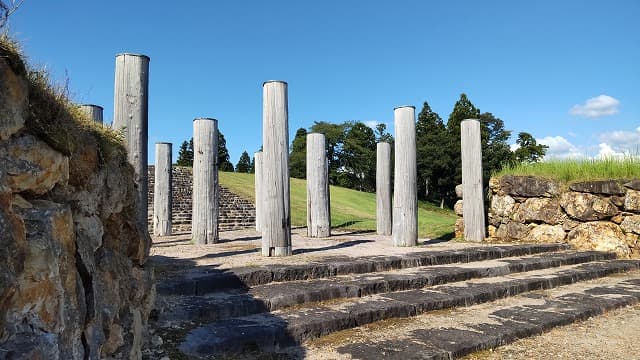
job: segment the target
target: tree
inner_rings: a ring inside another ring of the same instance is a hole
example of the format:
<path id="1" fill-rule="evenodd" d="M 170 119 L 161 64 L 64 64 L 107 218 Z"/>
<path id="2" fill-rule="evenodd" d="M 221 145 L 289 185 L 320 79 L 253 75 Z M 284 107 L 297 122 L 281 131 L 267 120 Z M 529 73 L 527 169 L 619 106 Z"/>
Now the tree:
<path id="1" fill-rule="evenodd" d="M 432 110 L 427 102 L 425 101 L 422 109 L 418 116 L 416 127 L 416 143 L 418 194 L 420 198 L 439 201 L 441 206 L 444 206 L 444 200 L 449 190 L 447 179 L 451 173 L 449 166 L 451 162 L 449 149 L 450 141 L 448 136 L 447 129 L 439 115 Z"/>
<path id="2" fill-rule="evenodd" d="M 251 156 L 251 161 L 249 173 L 254 174 L 255 172 L 255 156 L 253 156 L 252 158 Z"/>
<path id="3" fill-rule="evenodd" d="M 318 122 L 314 122 L 314 124 L 311 128 L 311 132 L 315 132 L 324 134 L 326 143 L 329 172 L 329 178 L 330 184 L 337 184 L 339 174 L 339 170 L 341 166 L 342 150 L 345 134 L 345 123 L 341 124 L 334 124 L 322 121 Z"/>
<path id="4" fill-rule="evenodd" d="M 303 128 L 299 128 L 296 132 L 295 136 L 292 142 L 291 149 L 289 156 L 289 166 L 290 176 L 295 178 L 304 179 L 306 178 L 306 142 L 307 130 Z"/>
<path id="5" fill-rule="evenodd" d="M 390 133 L 386 132 L 386 124 L 384 123 L 378 123 L 376 126 L 376 141 L 379 142 L 386 142 L 392 144 L 394 140 L 393 136 Z"/>
<path id="6" fill-rule="evenodd" d="M 449 116 L 447 123 L 447 130 L 450 143 L 449 147 L 450 161 L 449 169 L 450 173 L 446 180 L 448 190 L 446 196 L 449 202 L 455 201 L 455 195 L 454 190 L 456 185 L 461 184 L 462 180 L 461 169 L 461 131 L 460 126 L 462 121 L 466 119 L 478 119 L 480 115 L 480 110 L 473 105 L 464 93 L 463 93 L 455 104 L 452 112 Z"/>
<path id="7" fill-rule="evenodd" d="M 251 160 L 246 150 L 241 155 L 235 169 L 236 172 L 241 173 L 248 173 L 250 172 L 251 164 Z"/>
<path id="8" fill-rule="evenodd" d="M 228 172 L 234 172 L 234 165 L 230 162 L 230 158 L 228 150 L 226 146 L 226 140 L 222 132 L 218 128 L 218 170 Z"/>
<path id="9" fill-rule="evenodd" d="M 344 125 L 346 129 L 341 157 L 342 170 L 339 177 L 341 186 L 357 189 L 361 191 L 375 191 L 376 153 L 376 138 L 373 130 L 362 122 L 351 122 Z"/>
<path id="10" fill-rule="evenodd" d="M 185 141 L 181 144 L 176 165 L 179 166 L 186 166 L 191 167 L 193 164 L 193 137 L 189 142 Z"/>
<path id="11" fill-rule="evenodd" d="M 486 112 L 479 115 L 479 119 L 481 123 L 482 160 L 483 172 L 483 182 L 485 187 L 488 186 L 488 182 L 491 174 L 500 170 L 506 165 L 510 163 L 512 159 L 512 153 L 508 141 L 512 132 L 504 129 L 504 122 L 490 113 Z"/>
<path id="12" fill-rule="evenodd" d="M 526 132 L 520 132 L 516 141 L 516 143 L 519 147 L 515 151 L 513 155 L 513 159 L 515 163 L 532 163 L 540 161 L 545 155 L 549 146 L 542 144 L 537 144 L 535 138 L 530 134 Z"/>

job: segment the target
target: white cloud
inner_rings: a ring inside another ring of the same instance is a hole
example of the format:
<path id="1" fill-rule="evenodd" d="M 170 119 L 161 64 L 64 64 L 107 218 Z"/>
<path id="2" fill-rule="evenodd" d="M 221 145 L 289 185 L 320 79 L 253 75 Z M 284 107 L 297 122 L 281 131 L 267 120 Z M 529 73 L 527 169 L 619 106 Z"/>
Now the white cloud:
<path id="1" fill-rule="evenodd" d="M 603 133 L 599 135 L 599 140 L 603 143 L 608 144 L 613 150 L 617 152 L 636 153 L 640 153 L 640 126 L 634 130 L 630 131 L 624 131 L 620 130 Z"/>
<path id="2" fill-rule="evenodd" d="M 580 151 L 577 146 L 576 146 L 563 137 L 561 136 L 548 136 L 540 139 L 536 139 L 537 143 L 547 145 L 548 147 L 546 154 L 545 159 L 556 158 L 564 159 L 565 158 L 576 158 L 585 157 L 584 152 Z"/>
<path id="3" fill-rule="evenodd" d="M 597 156 L 597 158 L 624 158 L 626 154 L 622 152 L 616 152 L 612 147 L 605 143 L 600 143 L 599 146 L 599 152 Z"/>
<path id="4" fill-rule="evenodd" d="M 584 116 L 594 118 L 616 114 L 618 111 L 619 100 L 605 94 L 589 99 L 583 104 L 577 104 L 572 107 L 569 112 L 572 115 Z"/>
<path id="5" fill-rule="evenodd" d="M 519 144 L 515 143 L 510 145 L 510 149 L 513 153 L 514 152 L 519 148 L 520 148 Z"/>

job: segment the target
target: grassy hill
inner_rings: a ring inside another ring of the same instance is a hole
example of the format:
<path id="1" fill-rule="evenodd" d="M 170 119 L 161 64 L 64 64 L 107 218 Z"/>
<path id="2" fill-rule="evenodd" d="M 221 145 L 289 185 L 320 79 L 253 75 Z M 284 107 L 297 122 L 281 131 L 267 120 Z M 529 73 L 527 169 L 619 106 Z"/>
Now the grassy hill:
<path id="1" fill-rule="evenodd" d="M 376 230 L 376 203 L 375 194 L 357 191 L 331 185 L 330 189 L 332 228 L 359 230 Z M 429 203 L 420 201 L 418 214 L 419 230 L 419 237 L 437 238 L 453 236 L 454 226 L 456 216 L 451 210 L 443 210 Z M 292 226 L 306 226 L 306 180 L 292 178 L 290 183 L 291 215 Z M 254 175 L 225 172 L 219 172 L 220 184 L 241 196 L 255 201 L 254 184 Z"/>

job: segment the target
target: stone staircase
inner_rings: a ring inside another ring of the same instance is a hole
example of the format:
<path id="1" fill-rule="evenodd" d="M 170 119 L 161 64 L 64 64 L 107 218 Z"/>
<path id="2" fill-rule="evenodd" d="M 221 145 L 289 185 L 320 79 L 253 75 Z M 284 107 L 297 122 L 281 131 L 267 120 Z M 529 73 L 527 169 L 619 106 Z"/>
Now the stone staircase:
<path id="1" fill-rule="evenodd" d="M 192 169 L 188 167 L 173 167 L 172 172 L 173 179 L 172 200 L 172 231 L 174 234 L 183 233 L 189 233 L 191 229 L 192 205 Z M 218 227 L 219 231 L 226 231 L 250 228 L 255 228 L 255 207 L 251 201 L 244 199 L 233 193 L 227 188 L 220 186 L 219 212 Z M 154 166 L 149 166 L 148 171 L 149 196 L 148 199 L 148 221 L 149 231 L 152 233 L 154 177 Z"/>
<path id="2" fill-rule="evenodd" d="M 618 260 L 613 253 L 573 250 L 563 244 L 485 246 L 454 250 L 427 251 L 398 256 L 343 257 L 327 258 L 309 264 L 256 266 L 222 270 L 211 268 L 192 268 L 159 282 L 156 308 L 151 326 L 165 341 L 162 349 L 173 358 L 305 358 L 311 350 L 310 342 L 337 332 L 331 339 L 338 342 L 327 347 L 333 356 L 323 354 L 318 358 L 391 359 L 449 359 L 500 345 L 640 301 L 640 260 Z M 458 311 L 468 307 L 478 314 Z M 349 331 L 359 330 L 359 336 L 350 336 Z M 398 319 L 404 319 L 401 327 L 397 325 Z"/>

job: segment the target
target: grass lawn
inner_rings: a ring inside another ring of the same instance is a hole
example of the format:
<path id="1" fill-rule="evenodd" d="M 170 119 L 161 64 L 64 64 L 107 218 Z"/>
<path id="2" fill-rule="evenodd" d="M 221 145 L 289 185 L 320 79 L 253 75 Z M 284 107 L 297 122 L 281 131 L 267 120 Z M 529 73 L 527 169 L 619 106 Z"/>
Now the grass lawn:
<path id="1" fill-rule="evenodd" d="M 376 203 L 375 194 L 358 191 L 335 186 L 330 186 L 332 228 L 355 230 L 376 230 Z M 429 203 L 420 201 L 418 214 L 419 232 L 419 237 L 438 238 L 453 238 L 454 225 L 456 217 L 452 210 L 442 209 Z M 293 226 L 306 226 L 306 180 L 290 178 L 291 221 Z M 254 184 L 254 175 L 226 172 L 219 172 L 220 184 L 243 197 L 255 201 Z"/>
<path id="2" fill-rule="evenodd" d="M 512 167 L 506 167 L 494 176 L 510 175 L 537 176 L 560 181 L 566 183 L 578 181 L 603 180 L 612 179 L 625 179 L 640 178 L 640 157 L 636 156 L 626 156 L 622 158 L 586 159 L 555 159 L 529 164 L 522 164 Z"/>

